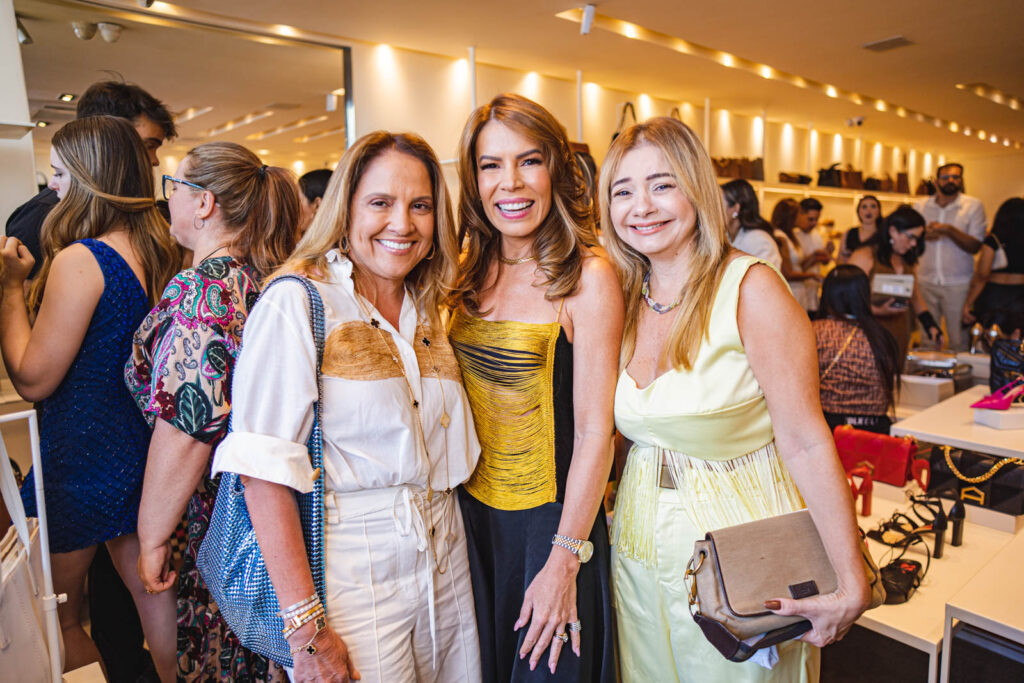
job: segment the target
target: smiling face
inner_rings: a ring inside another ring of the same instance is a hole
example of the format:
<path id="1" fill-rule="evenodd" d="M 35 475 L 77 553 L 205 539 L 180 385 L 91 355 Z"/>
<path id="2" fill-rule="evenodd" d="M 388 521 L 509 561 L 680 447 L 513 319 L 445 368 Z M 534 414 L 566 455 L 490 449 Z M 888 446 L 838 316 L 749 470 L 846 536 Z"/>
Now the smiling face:
<path id="1" fill-rule="evenodd" d="M 552 187 L 551 178 L 539 144 L 500 121 L 492 120 L 481 128 L 475 146 L 478 190 L 487 220 L 506 238 L 517 240 L 532 240 L 552 208 Z"/>
<path id="2" fill-rule="evenodd" d="M 369 163 L 352 196 L 349 213 L 350 221 L 348 233 L 349 249 L 348 256 L 355 263 L 360 277 L 373 289 L 401 284 L 413 269 L 431 250 L 435 219 L 432 185 L 426 165 L 417 158 L 394 150 L 387 150 Z"/>
<path id="3" fill-rule="evenodd" d="M 71 180 L 71 176 L 62 159 L 60 158 L 55 149 L 51 148 L 50 155 L 50 162 L 53 170 L 53 174 L 47 186 L 56 192 L 60 200 L 67 194 Z"/>
<path id="4" fill-rule="evenodd" d="M 665 155 L 651 144 L 642 144 L 625 153 L 614 172 L 610 187 L 609 213 L 616 233 L 623 241 L 652 260 L 672 259 L 684 252 L 696 238 L 696 211 L 684 192 Z"/>

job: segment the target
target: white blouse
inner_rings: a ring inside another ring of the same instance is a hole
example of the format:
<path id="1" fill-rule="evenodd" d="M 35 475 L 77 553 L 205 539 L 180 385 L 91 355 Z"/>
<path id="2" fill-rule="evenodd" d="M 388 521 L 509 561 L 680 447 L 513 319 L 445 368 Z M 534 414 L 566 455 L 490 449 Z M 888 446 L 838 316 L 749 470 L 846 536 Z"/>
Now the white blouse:
<path id="1" fill-rule="evenodd" d="M 466 481 L 475 468 L 480 450 L 457 362 L 444 331 L 427 333 L 408 292 L 404 298 L 397 331 L 369 302 L 361 298 L 365 312 L 356 300 L 351 262 L 335 249 L 328 253 L 328 282 L 312 281 L 323 299 L 326 338 L 322 372 L 325 489 L 342 492 L 410 485 L 441 491 Z M 231 431 L 215 452 L 213 472 L 229 471 L 285 485 L 302 492 L 311 492 L 314 479 L 305 443 L 311 432 L 316 396 L 315 350 L 309 321 L 307 292 L 296 282 L 283 282 L 270 288 L 251 312 L 244 329 L 242 348 L 233 374 Z M 379 331 L 371 325 L 366 313 L 379 323 Z M 447 428 L 441 425 L 444 413 L 450 418 Z"/>

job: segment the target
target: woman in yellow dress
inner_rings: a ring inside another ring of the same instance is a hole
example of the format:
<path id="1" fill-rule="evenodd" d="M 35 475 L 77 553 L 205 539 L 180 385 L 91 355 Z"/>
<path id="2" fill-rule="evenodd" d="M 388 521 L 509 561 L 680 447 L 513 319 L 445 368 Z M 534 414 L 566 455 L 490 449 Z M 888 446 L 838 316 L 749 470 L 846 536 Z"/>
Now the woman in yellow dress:
<path id="1" fill-rule="evenodd" d="M 623 681 L 817 681 L 820 647 L 843 636 L 869 602 L 851 497 L 819 404 L 815 342 L 809 321 L 777 272 L 762 261 L 728 247 L 723 204 L 708 155 L 692 130 L 674 119 L 656 118 L 625 131 L 611 146 L 601 174 L 602 224 L 608 226 L 606 247 L 621 272 L 626 308 L 625 331 L 615 401 L 615 425 L 633 444 L 619 489 L 612 533 L 612 571 Z M 814 627 L 799 640 L 787 642 L 744 663 L 730 663 L 708 643 L 690 616 L 682 576 L 694 542 L 708 531 L 802 509 L 806 502 L 839 578 L 836 593 L 795 600 L 780 595 L 765 604 L 776 613 L 807 616 Z"/>

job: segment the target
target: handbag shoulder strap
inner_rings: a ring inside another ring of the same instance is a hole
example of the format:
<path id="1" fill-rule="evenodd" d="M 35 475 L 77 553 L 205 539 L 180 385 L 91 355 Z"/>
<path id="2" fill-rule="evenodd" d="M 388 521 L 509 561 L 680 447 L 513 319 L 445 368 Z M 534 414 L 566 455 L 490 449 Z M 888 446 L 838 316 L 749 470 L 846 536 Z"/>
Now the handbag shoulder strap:
<path id="1" fill-rule="evenodd" d="M 852 340 L 858 328 L 855 324 L 848 335 L 840 349 L 821 376 L 821 380 L 825 379 L 848 347 Z"/>

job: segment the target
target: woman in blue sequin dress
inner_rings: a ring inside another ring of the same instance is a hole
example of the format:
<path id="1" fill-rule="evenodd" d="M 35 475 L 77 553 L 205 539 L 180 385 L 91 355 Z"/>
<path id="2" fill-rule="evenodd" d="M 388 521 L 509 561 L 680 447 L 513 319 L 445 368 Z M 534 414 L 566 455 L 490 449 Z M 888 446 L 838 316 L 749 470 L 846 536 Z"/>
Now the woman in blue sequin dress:
<path id="1" fill-rule="evenodd" d="M 150 163 L 142 140 L 128 121 L 106 116 L 72 120 L 54 136 L 50 160 L 55 172 L 50 184 L 61 199 L 42 227 L 43 264 L 30 289 L 26 307 L 23 284 L 35 261 L 18 239 L 0 237 L 3 297 L 0 309 L 0 343 L 7 372 L 22 398 L 37 402 L 55 592 L 67 594 L 68 600 L 58 610 L 66 652 L 66 671 L 99 660 L 98 652 L 79 622 L 86 573 L 98 543 L 105 543 L 138 608 L 150 651 L 163 681 L 174 680 L 174 595 L 147 595 L 135 571 L 139 548 L 135 530 L 149 432 L 122 380 L 122 368 L 130 353 L 132 334 L 175 269 L 178 258 L 155 203 Z M 29 473 L 21 493 L 28 514 L 35 516 L 34 472 Z"/>

